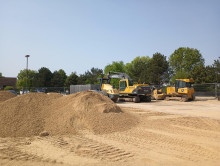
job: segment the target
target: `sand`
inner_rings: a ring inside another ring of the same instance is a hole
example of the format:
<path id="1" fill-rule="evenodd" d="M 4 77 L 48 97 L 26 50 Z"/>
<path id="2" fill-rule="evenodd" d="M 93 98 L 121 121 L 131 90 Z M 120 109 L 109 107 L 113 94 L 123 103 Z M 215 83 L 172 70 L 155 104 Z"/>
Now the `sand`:
<path id="1" fill-rule="evenodd" d="M 88 130 L 97 134 L 112 133 L 110 132 L 122 131 L 126 130 L 137 124 L 137 119 L 133 116 L 128 113 L 123 112 L 119 107 L 108 98 L 96 92 L 83 92 L 67 96 L 60 95 L 51 93 L 52 94 L 38 93 L 31 93 L 19 96 L 3 102 L 0 105 L 1 110 L 0 113 L 0 137 L 25 137 L 36 136 L 46 131 L 51 135 L 76 134 L 80 130 Z"/>
<path id="2" fill-rule="evenodd" d="M 12 98 L 15 97 L 16 97 L 16 95 L 8 91 L 0 91 L 0 103 L 7 100 Z"/>
<path id="3" fill-rule="evenodd" d="M 119 166 L 123 165 L 130 166 L 136 165 L 145 166 L 159 166 L 163 165 L 176 166 L 176 165 L 183 166 L 218 166 L 220 162 L 220 116 L 219 114 L 220 102 L 216 100 L 204 100 L 187 103 L 163 101 L 154 101 L 150 103 L 117 103 L 121 110 L 110 109 L 106 109 L 114 112 L 102 110 L 99 106 L 95 112 L 99 115 L 120 115 L 125 113 L 137 120 L 138 118 L 138 123 L 125 129 L 99 133 L 101 129 L 98 129 L 99 132 L 95 131 L 96 127 L 91 125 L 92 121 L 88 123 L 86 116 L 80 116 L 83 111 L 84 106 L 79 105 L 80 101 L 86 99 L 89 108 L 93 106 L 92 100 L 85 94 L 78 94 L 75 96 L 64 96 L 50 101 L 55 101 L 56 111 L 63 110 L 63 108 L 76 108 L 80 113 L 77 121 L 73 120 L 73 126 L 81 126 L 81 129 L 69 134 L 59 134 L 59 131 L 52 131 L 57 134 L 47 136 L 15 137 L 0 138 L 0 165 L 5 166 L 11 165 L 14 166 L 20 165 L 39 166 L 73 166 L 77 165 L 88 166 L 94 165 L 101 166 Z M 68 117 L 69 112 L 64 115 L 60 114 L 60 117 Z M 75 103 L 70 100 L 77 99 L 79 103 Z M 44 126 L 52 120 L 52 118 L 45 122 Z M 53 120 L 60 124 L 58 118 Z M 89 113 L 93 111 L 89 109 L 85 112 Z M 131 122 L 128 119 L 127 123 Z M 93 126 L 89 129 L 88 126 Z M 45 114 L 49 117 L 51 115 Z M 96 102 L 99 102 L 98 98 Z M 202 116 L 199 115 L 201 112 Z"/>

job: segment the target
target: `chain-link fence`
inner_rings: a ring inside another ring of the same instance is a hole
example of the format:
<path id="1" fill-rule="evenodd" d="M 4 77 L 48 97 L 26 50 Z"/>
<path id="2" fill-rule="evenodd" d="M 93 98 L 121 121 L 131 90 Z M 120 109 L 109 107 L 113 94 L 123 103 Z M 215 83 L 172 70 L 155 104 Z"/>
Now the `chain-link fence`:
<path id="1" fill-rule="evenodd" d="M 193 84 L 193 86 L 195 90 L 196 96 L 200 96 L 215 97 L 220 96 L 220 83 L 207 83 L 205 84 Z M 70 94 L 71 88 L 69 87 L 32 87 L 30 88 L 25 88 L 18 90 L 17 89 L 17 93 L 23 94 L 25 93 L 34 92 L 38 92 L 49 93 L 54 92 L 64 94 Z M 165 91 L 166 93 L 166 87 L 162 86 L 159 87 L 151 85 L 151 87 L 158 88 L 162 88 L 164 93 Z M 83 86 L 81 85 L 77 85 L 77 87 L 79 86 Z M 94 88 L 90 88 L 88 89 L 92 89 Z M 74 93 L 73 91 L 72 93 Z M 153 91 L 153 88 L 152 89 Z"/>
<path id="2" fill-rule="evenodd" d="M 220 83 L 207 83 L 205 84 L 194 84 L 193 87 L 194 87 L 196 96 L 210 96 L 215 97 L 220 96 Z"/>
<path id="3" fill-rule="evenodd" d="M 48 93 L 56 93 L 65 94 L 63 95 L 69 94 L 70 90 L 70 88 L 68 87 L 32 87 L 28 88 L 23 88 L 15 91 L 17 91 L 18 92 L 16 93 L 23 94 L 31 92 L 35 92 L 39 93 L 37 92 Z"/>

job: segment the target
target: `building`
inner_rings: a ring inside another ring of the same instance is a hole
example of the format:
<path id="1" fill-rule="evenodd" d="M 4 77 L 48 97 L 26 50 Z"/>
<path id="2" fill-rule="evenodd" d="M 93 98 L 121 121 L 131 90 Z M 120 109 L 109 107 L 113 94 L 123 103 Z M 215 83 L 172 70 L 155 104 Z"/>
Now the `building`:
<path id="1" fill-rule="evenodd" d="M 17 78 L 13 77 L 0 77 L 0 90 L 2 90 L 7 86 L 13 86 L 11 87 L 16 88 L 16 86 Z"/>

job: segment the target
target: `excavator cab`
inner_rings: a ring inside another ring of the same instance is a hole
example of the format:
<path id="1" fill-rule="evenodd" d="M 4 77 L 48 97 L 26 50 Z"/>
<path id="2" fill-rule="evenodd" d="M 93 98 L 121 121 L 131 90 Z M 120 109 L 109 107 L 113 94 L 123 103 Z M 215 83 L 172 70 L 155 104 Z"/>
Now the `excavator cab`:
<path id="1" fill-rule="evenodd" d="M 123 79 L 121 81 L 120 79 L 119 90 L 120 91 L 125 91 L 126 88 L 130 86 L 133 86 L 133 80 Z"/>

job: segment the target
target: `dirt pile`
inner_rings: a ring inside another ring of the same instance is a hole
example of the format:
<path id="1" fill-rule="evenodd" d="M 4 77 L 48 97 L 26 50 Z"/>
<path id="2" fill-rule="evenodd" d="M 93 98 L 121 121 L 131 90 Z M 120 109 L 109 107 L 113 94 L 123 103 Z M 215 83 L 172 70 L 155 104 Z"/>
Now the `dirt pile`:
<path id="1" fill-rule="evenodd" d="M 0 91 L 0 103 L 7 100 L 12 98 L 15 97 L 16 97 L 16 95 L 8 91 Z"/>
<path id="2" fill-rule="evenodd" d="M 30 136 L 39 135 L 41 132 L 46 131 L 51 135 L 68 134 L 74 134 L 81 130 L 88 130 L 96 134 L 111 133 L 109 132 L 123 131 L 129 129 L 137 123 L 137 119 L 131 115 L 127 113 L 122 111 L 118 106 L 107 97 L 95 92 L 83 92 L 66 96 L 54 94 L 32 93 L 16 97 L 1 103 L 0 106 L 1 109 L 0 114 L 0 137 L 21 136 Z"/>
<path id="3" fill-rule="evenodd" d="M 0 104 L 0 136 L 4 137 L 11 136 L 28 136 L 37 135 L 41 132 L 44 127 L 44 119 L 46 112 L 44 112 L 44 108 L 48 105 L 52 104 L 52 99 L 53 101 L 54 97 L 43 93 L 28 93 L 30 94 L 26 94 L 19 96 L 15 97 L 9 100 L 5 101 Z"/>
<path id="4" fill-rule="evenodd" d="M 127 113 L 122 111 L 120 107 L 119 107 L 112 101 L 107 97 L 95 92 L 82 92 L 75 94 L 71 95 L 60 98 L 56 101 L 50 109 L 55 109 L 52 111 L 48 111 L 52 113 L 46 120 L 46 124 L 45 125 L 46 129 L 49 133 L 60 134 L 64 134 L 82 129 L 85 129 L 93 132 L 96 134 L 101 134 L 127 130 L 133 126 L 137 123 L 137 119 L 133 116 Z"/>

